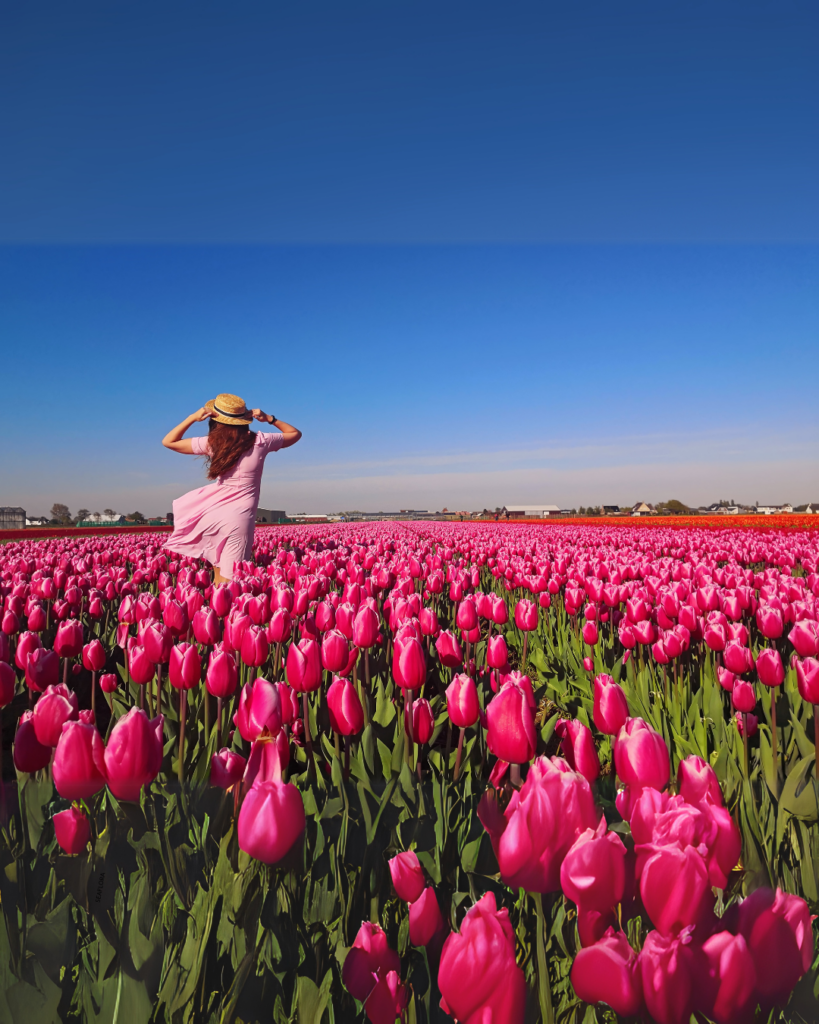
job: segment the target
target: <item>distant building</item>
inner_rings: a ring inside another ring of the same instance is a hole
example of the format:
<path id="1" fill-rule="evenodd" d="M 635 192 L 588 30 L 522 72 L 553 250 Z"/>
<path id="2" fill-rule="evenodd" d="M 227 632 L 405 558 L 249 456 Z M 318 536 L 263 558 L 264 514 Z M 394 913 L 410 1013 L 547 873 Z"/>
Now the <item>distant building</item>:
<path id="1" fill-rule="evenodd" d="M 603 505 L 602 508 L 602 515 L 620 515 L 620 509 L 619 505 Z"/>
<path id="2" fill-rule="evenodd" d="M 276 524 L 286 522 L 289 518 L 284 510 L 273 510 L 260 508 L 257 508 L 255 523 L 258 524 Z"/>
<path id="3" fill-rule="evenodd" d="M 49 525 L 49 519 L 43 516 L 27 517 L 25 521 L 26 527 L 41 527 Z"/>
<path id="4" fill-rule="evenodd" d="M 757 506 L 757 513 L 766 515 L 777 514 L 789 514 L 793 512 L 793 507 L 789 502 L 781 506 Z"/>
<path id="5" fill-rule="evenodd" d="M 512 505 L 504 506 L 501 510 L 501 514 L 507 518 L 547 518 L 551 515 L 557 515 L 561 513 L 561 509 L 555 505 L 538 504 L 540 505 Z"/>
<path id="6" fill-rule="evenodd" d="M 653 514 L 656 514 L 656 508 L 652 505 L 643 502 L 639 502 L 632 507 L 631 512 L 631 516 L 645 516 Z"/>
<path id="7" fill-rule="evenodd" d="M 26 525 L 26 514 L 24 509 L 20 507 L 0 507 L 0 529 L 24 529 Z"/>
<path id="8" fill-rule="evenodd" d="M 108 527 L 125 525 L 126 519 L 124 515 L 115 514 L 112 516 L 96 515 L 86 520 L 80 521 L 76 524 L 80 527 L 88 527 L 101 526 Z"/>

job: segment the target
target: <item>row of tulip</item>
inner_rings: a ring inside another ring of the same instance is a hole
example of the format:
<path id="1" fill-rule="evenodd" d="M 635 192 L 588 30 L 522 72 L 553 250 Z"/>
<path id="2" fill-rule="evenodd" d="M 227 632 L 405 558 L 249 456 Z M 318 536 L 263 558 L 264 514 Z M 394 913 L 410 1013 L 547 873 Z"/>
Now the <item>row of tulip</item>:
<path id="1" fill-rule="evenodd" d="M 258 532 L 255 555 L 229 586 L 212 587 L 208 570 L 163 551 L 158 537 L 8 545 L 0 572 L 3 612 L 0 640 L 0 702 L 19 711 L 13 751 L 26 816 L 27 785 L 58 791 L 44 797 L 61 850 L 95 864 L 107 843 L 104 823 L 112 813 L 127 822 L 130 803 L 154 808 L 174 775 L 192 800 L 206 778 L 223 797 L 217 859 L 251 858 L 277 873 L 258 876 L 283 897 L 284 876 L 306 871 L 323 842 L 328 806 L 341 818 L 333 871 L 337 895 L 346 887 L 342 875 L 359 875 L 335 947 L 342 960 L 352 903 L 370 903 L 369 913 L 399 914 L 404 970 L 395 954 L 353 981 L 345 959 L 345 986 L 371 1020 L 392 1022 L 400 1014 L 429 1014 L 433 988 L 457 1019 L 523 1020 L 528 992 L 544 1016 L 567 1016 L 582 1001 L 606 1004 L 625 1017 L 646 1011 L 657 1021 L 685 1021 L 693 1010 L 725 1022 L 784 1001 L 811 966 L 813 939 L 805 900 L 758 885 L 759 875 L 733 870 L 755 853 L 724 806 L 720 780 L 736 805 L 733 777 L 684 752 L 683 732 L 703 727 L 687 713 L 717 679 L 709 710 L 723 716 L 720 688 L 739 716 L 741 798 L 815 822 L 805 799 L 808 706 L 815 717 L 819 682 L 817 535 L 722 534 L 529 527 L 399 527 L 389 526 Z M 424 833 L 425 816 L 439 833 L 428 846 L 411 839 L 438 886 L 407 894 L 405 915 L 378 896 L 378 870 L 363 884 L 364 866 L 346 863 L 344 845 L 360 826 L 372 847 L 404 846 L 405 823 Z M 503 945 L 505 967 L 482 1002 L 477 981 L 458 987 L 465 957 L 475 978 L 494 976 L 467 939 L 470 933 L 512 937 L 508 906 L 498 912 L 495 897 L 527 891 L 537 915 L 528 946 Z M 445 942 L 460 917 L 464 870 L 473 896 L 478 876 L 508 887 L 481 898 Z M 40 843 L 14 814 L 5 838 L 15 862 Z M 558 965 L 554 917 L 574 905 L 567 970 Z M 351 947 L 387 949 L 385 933 L 372 920 Z M 795 711 L 798 726 L 777 726 L 777 693 L 783 686 Z M 460 868 L 453 872 L 445 838 L 456 806 Z M 295 1004 L 314 995 L 300 971 L 288 989 Z M 405 963 L 411 946 L 424 950 L 427 1000 L 416 960 Z M 494 855 L 473 846 L 476 821 L 482 821 Z M 383 812 L 396 802 L 397 783 L 406 795 L 398 822 Z M 86 709 L 68 682 L 86 683 L 91 675 Z M 772 694 L 769 705 L 758 706 L 755 679 Z M 668 792 L 671 760 L 679 766 L 676 796 Z M 774 864 L 768 880 L 789 885 Z M 164 850 L 165 884 L 175 869 Z M 702 751 L 720 769 L 720 751 Z"/>

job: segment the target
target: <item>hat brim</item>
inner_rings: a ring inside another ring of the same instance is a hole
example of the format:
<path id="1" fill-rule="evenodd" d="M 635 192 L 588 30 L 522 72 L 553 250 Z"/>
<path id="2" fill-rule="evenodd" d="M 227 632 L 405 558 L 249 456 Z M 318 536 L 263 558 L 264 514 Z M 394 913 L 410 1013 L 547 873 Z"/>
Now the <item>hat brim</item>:
<path id="1" fill-rule="evenodd" d="M 219 413 L 211 417 L 211 419 L 224 424 L 231 425 L 247 425 L 252 421 L 253 417 L 252 412 L 248 411 L 243 416 L 229 416 Z M 210 400 L 205 403 L 205 408 L 212 410 L 215 405 L 215 400 Z"/>

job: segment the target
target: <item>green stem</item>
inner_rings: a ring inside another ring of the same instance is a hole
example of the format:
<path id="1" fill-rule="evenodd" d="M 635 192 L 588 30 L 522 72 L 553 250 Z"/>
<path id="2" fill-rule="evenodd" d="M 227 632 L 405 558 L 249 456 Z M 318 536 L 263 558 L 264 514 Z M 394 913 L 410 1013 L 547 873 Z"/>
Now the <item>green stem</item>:
<path id="1" fill-rule="evenodd" d="M 543 1024 L 554 1024 L 554 1013 L 552 1003 L 544 936 L 546 925 L 543 910 L 541 893 L 533 893 L 537 911 L 538 923 L 537 946 L 537 955 L 538 967 L 537 971 L 538 983 L 538 996 Z"/>

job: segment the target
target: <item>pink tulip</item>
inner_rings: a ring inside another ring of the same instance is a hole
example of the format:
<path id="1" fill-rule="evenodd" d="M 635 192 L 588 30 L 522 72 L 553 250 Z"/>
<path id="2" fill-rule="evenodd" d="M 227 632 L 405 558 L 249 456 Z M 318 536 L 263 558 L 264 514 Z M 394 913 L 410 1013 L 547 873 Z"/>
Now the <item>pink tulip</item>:
<path id="1" fill-rule="evenodd" d="M 527 599 L 520 599 L 515 607 L 514 618 L 517 628 L 524 632 L 535 631 L 538 626 L 538 608 L 535 603 Z"/>
<path id="2" fill-rule="evenodd" d="M 775 893 L 768 888 L 759 888 L 739 905 L 738 931 L 745 939 L 756 969 L 756 988 L 765 1005 L 784 1002 L 799 980 L 810 968 L 813 958 L 814 944 L 810 913 L 807 905 L 801 897 L 783 893 L 779 888 Z"/>
<path id="3" fill-rule="evenodd" d="M 505 669 L 508 663 L 508 650 L 505 638 L 502 634 L 496 634 L 488 638 L 486 656 L 488 666 L 495 669 L 501 670 Z"/>
<path id="4" fill-rule="evenodd" d="M 43 692 L 48 686 L 56 685 L 59 679 L 59 658 L 55 651 L 40 648 L 32 651 L 28 656 L 25 671 L 26 682 L 30 689 L 36 692 Z"/>
<path id="5" fill-rule="evenodd" d="M 626 850 L 617 833 L 606 831 L 606 820 L 602 818 L 597 830 L 587 829 L 582 833 L 568 851 L 560 869 L 560 881 L 564 894 L 578 906 L 587 910 L 606 911 L 614 907 L 622 900 L 625 888 L 625 868 Z"/>
<path id="6" fill-rule="evenodd" d="M 393 662 L 393 677 L 398 686 L 406 690 L 420 690 L 426 679 L 426 662 L 423 648 L 419 640 L 414 637 L 409 637 L 400 644 L 396 639 Z"/>
<path id="7" fill-rule="evenodd" d="M 83 631 L 81 623 L 76 620 L 67 620 L 60 623 L 58 627 L 53 646 L 54 650 L 60 658 L 75 658 L 81 653 L 83 645 Z"/>
<path id="8" fill-rule="evenodd" d="M 391 971 L 385 974 L 378 975 L 375 985 L 365 1003 L 364 1007 L 369 1024 L 394 1024 L 396 1017 L 404 1018 L 407 1001 L 407 992 L 396 971 Z"/>
<path id="9" fill-rule="evenodd" d="M 352 640 L 356 647 L 366 649 L 372 647 L 376 642 L 379 630 L 379 622 L 377 613 L 368 606 L 361 606 L 354 619 Z"/>
<path id="10" fill-rule="evenodd" d="M 814 657 L 819 656 L 819 623 L 811 619 L 804 619 L 795 623 L 788 637 L 796 652 L 802 658 Z"/>
<path id="11" fill-rule="evenodd" d="M 478 806 L 478 816 L 488 832 L 497 857 L 503 882 L 512 888 L 524 888 L 531 892 L 556 892 L 560 885 L 560 868 L 566 854 L 581 833 L 598 825 L 599 817 L 589 784 L 583 776 L 571 770 L 566 762 L 559 759 L 538 758 L 531 766 L 522 788 L 514 793 L 505 810 L 501 813 L 491 790 L 485 793 Z"/>
<path id="12" fill-rule="evenodd" d="M 421 744 L 429 742 L 434 731 L 434 717 L 428 700 L 420 698 L 413 701 L 412 708 L 412 734 L 414 742 Z"/>
<path id="13" fill-rule="evenodd" d="M 702 949 L 707 967 L 703 989 L 698 1000 L 701 1009 L 718 1024 L 732 1024 L 739 1019 L 749 1017 L 755 1006 L 756 969 L 745 939 L 741 935 L 735 936 L 726 930 L 710 936 L 703 944 Z"/>
<path id="14" fill-rule="evenodd" d="M 624 725 L 629 716 L 628 704 L 624 691 L 609 675 L 601 674 L 594 679 L 594 692 L 593 717 L 595 725 L 600 732 L 609 735 L 616 735 Z"/>
<path id="15" fill-rule="evenodd" d="M 105 753 L 105 766 L 109 789 L 118 800 L 138 801 L 141 789 L 153 781 L 161 768 L 163 752 L 163 715 L 149 720 L 144 711 L 138 708 L 133 708 L 117 721 L 110 735 Z"/>
<path id="16" fill-rule="evenodd" d="M 266 630 L 266 635 L 269 642 L 279 644 L 284 642 L 290 639 L 292 632 L 293 625 L 291 616 L 289 612 L 286 608 L 277 608 L 272 615 Z"/>
<path id="17" fill-rule="evenodd" d="M 523 1024 L 526 999 L 526 984 L 522 969 L 516 963 L 515 936 L 506 908 L 498 911 L 494 895 L 490 892 L 483 896 L 467 913 L 462 922 L 460 932 L 450 934 L 443 946 L 438 974 L 438 985 L 442 995 L 442 1008 L 460 1021 L 474 1023 Z"/>
<path id="18" fill-rule="evenodd" d="M 272 735 L 276 735 L 282 727 L 282 702 L 280 690 L 276 685 L 262 678 L 258 678 L 243 687 L 240 695 L 238 708 L 233 718 L 234 723 L 238 729 L 242 738 L 250 742 L 255 741 L 265 729 Z"/>
<path id="19" fill-rule="evenodd" d="M 447 630 L 442 632 L 436 642 L 435 647 L 442 665 L 446 667 L 455 667 L 460 666 L 463 662 L 463 657 L 459 642 L 452 632 Z"/>
<path id="20" fill-rule="evenodd" d="M 605 1002 L 618 1014 L 624 1017 L 638 1016 L 642 1006 L 642 980 L 638 958 L 623 932 L 616 932 L 611 928 L 596 943 L 578 951 L 573 962 L 571 972 L 571 982 L 578 997 L 585 1002 L 593 1005 L 599 1002 Z"/>
<path id="21" fill-rule="evenodd" d="M 55 814 L 52 819 L 56 838 L 62 850 L 69 855 L 77 855 L 84 852 L 90 840 L 90 825 L 87 817 L 76 805 L 68 809 Z"/>
<path id="22" fill-rule="evenodd" d="M 106 653 L 99 639 L 94 639 L 83 648 L 82 657 L 83 664 L 86 669 L 95 672 L 101 671 L 105 666 L 107 659 Z"/>
<path id="23" fill-rule="evenodd" d="M 750 712 L 754 710 L 757 701 L 755 688 L 752 683 L 742 680 L 738 680 L 733 689 L 732 694 L 732 703 L 735 709 L 744 713 Z"/>
<path id="24" fill-rule="evenodd" d="M 193 633 L 196 641 L 204 646 L 212 646 L 220 640 L 222 635 L 222 626 L 219 618 L 212 607 L 202 607 L 193 615 L 192 622 Z"/>
<path id="25" fill-rule="evenodd" d="M 153 665 L 167 664 L 170 658 L 173 641 L 173 634 L 163 623 L 153 620 L 144 620 L 144 625 L 139 632 L 139 642 L 144 650 L 147 657 Z"/>
<path id="26" fill-rule="evenodd" d="M 259 667 L 265 663 L 269 654 L 269 643 L 263 628 L 258 625 L 250 625 L 245 631 L 241 641 L 240 655 L 242 662 L 246 665 L 252 667 Z"/>
<path id="27" fill-rule="evenodd" d="M 246 759 L 228 748 L 223 748 L 211 757 L 210 785 L 229 790 L 242 779 L 246 765 Z"/>
<path id="28" fill-rule="evenodd" d="M 69 690 L 64 684 L 57 684 L 47 688 L 35 707 L 32 721 L 38 741 L 45 746 L 56 747 L 64 724 L 69 721 L 76 721 L 79 715 L 77 695 Z"/>
<path id="29" fill-rule="evenodd" d="M 287 658 L 287 680 L 289 684 L 296 692 L 301 693 L 316 691 L 321 685 L 321 668 L 320 651 L 317 643 L 311 639 L 302 639 L 297 643 L 292 643 L 289 648 Z"/>
<path id="30" fill-rule="evenodd" d="M 400 961 L 397 953 L 389 948 L 385 934 L 379 925 L 364 921 L 345 959 L 342 971 L 342 980 L 349 993 L 363 1003 L 372 992 L 378 980 L 400 970 Z"/>
<path id="31" fill-rule="evenodd" d="M 267 864 L 275 864 L 281 861 L 300 841 L 304 833 L 306 822 L 302 795 L 293 784 L 267 781 L 253 786 L 245 797 L 239 813 L 238 826 L 238 846 L 255 859 Z"/>
<path id="32" fill-rule="evenodd" d="M 336 677 L 327 692 L 327 701 L 331 728 L 341 735 L 348 736 L 357 734 L 362 731 L 364 724 L 364 718 L 362 705 L 353 683 L 348 679 Z"/>
<path id="33" fill-rule="evenodd" d="M 533 758 L 536 750 L 536 739 L 533 710 L 529 703 L 525 689 L 513 683 L 509 683 L 502 686 L 500 691 L 489 704 L 486 710 L 487 724 L 487 746 L 492 753 L 503 761 L 514 764 L 525 764 Z"/>
<path id="34" fill-rule="evenodd" d="M 473 629 L 478 626 L 478 615 L 474 603 L 469 599 L 461 601 L 458 607 L 456 614 L 456 625 L 459 629 L 468 631 Z"/>
<path id="35" fill-rule="evenodd" d="M 696 755 L 690 755 L 680 762 L 677 775 L 678 791 L 685 801 L 692 804 L 697 804 L 706 799 L 716 806 L 721 807 L 723 803 L 722 794 L 716 774 L 712 766 Z"/>
<path id="36" fill-rule="evenodd" d="M 721 666 L 717 666 L 717 676 L 720 686 L 728 692 L 732 692 L 737 678 L 732 672 Z"/>
<path id="37" fill-rule="evenodd" d="M 775 649 L 767 648 L 760 651 L 756 660 L 756 668 L 760 682 L 769 687 L 778 687 L 784 682 L 784 669 L 779 652 Z"/>
<path id="38" fill-rule="evenodd" d="M 411 851 L 407 851 L 394 856 L 388 863 L 394 887 L 399 898 L 408 903 L 412 903 L 419 899 L 426 886 L 424 875 L 421 866 L 415 853 Z"/>
<path id="39" fill-rule="evenodd" d="M 477 687 L 471 676 L 463 674 L 454 675 L 452 682 L 446 690 L 447 710 L 452 724 L 460 728 L 467 728 L 475 724 L 479 718 L 480 710 Z"/>
<path id="40" fill-rule="evenodd" d="M 345 636 L 339 630 L 331 629 L 325 633 L 321 645 L 321 659 L 323 667 L 331 673 L 337 673 L 345 669 L 349 656 L 349 645 Z"/>
<path id="41" fill-rule="evenodd" d="M 8 663 L 0 661 L 0 708 L 7 706 L 13 700 L 16 686 L 16 676 L 14 671 Z"/>
<path id="42" fill-rule="evenodd" d="M 770 640 L 777 639 L 782 636 L 784 629 L 784 622 L 782 614 L 779 610 L 769 606 L 762 605 L 757 609 L 756 616 L 757 624 L 763 636 Z"/>
<path id="43" fill-rule="evenodd" d="M 598 631 L 596 623 L 588 621 L 584 625 L 582 631 L 582 637 L 585 644 L 589 646 L 593 646 L 597 644 L 599 637 Z"/>
<path id="44" fill-rule="evenodd" d="M 149 657 L 143 647 L 138 644 L 134 644 L 127 652 L 129 674 L 132 680 L 139 685 L 145 685 L 153 678 L 155 671 L 155 665 Z"/>
<path id="45" fill-rule="evenodd" d="M 25 670 L 30 655 L 36 650 L 41 648 L 42 646 L 39 636 L 33 632 L 27 631 L 20 634 L 18 638 L 15 654 L 15 663 L 19 669 Z"/>
<path id="46" fill-rule="evenodd" d="M 99 683 L 102 690 L 105 694 L 110 694 L 116 691 L 118 684 L 117 676 L 113 673 L 108 673 L 100 676 Z"/>
<path id="47" fill-rule="evenodd" d="M 662 736 L 641 718 L 632 718 L 627 721 L 618 734 L 614 744 L 614 758 L 617 773 L 621 780 L 636 793 L 647 786 L 659 790 L 663 789 L 669 780 L 670 766 L 668 749 Z"/>
<path id="48" fill-rule="evenodd" d="M 493 594 L 491 597 L 491 618 L 495 625 L 504 625 L 508 620 L 508 611 L 506 603 L 501 596 Z"/>
<path id="49" fill-rule="evenodd" d="M 425 607 L 420 610 L 419 617 L 419 622 L 422 633 L 426 636 L 434 636 L 439 630 L 438 618 L 435 612 L 432 608 Z"/>
<path id="50" fill-rule="evenodd" d="M 55 788 L 60 795 L 69 800 L 86 800 L 104 787 L 106 780 L 105 750 L 102 739 L 95 726 L 78 721 L 67 721 L 63 727 L 55 751 L 52 769 Z"/>
<path id="51" fill-rule="evenodd" d="M 210 655 L 206 677 L 206 688 L 209 693 L 218 698 L 225 699 L 229 697 L 235 692 L 238 681 L 238 671 L 235 659 L 233 654 L 223 649 L 217 642 Z"/>
<path id="52" fill-rule="evenodd" d="M 802 699 L 812 704 L 819 704 L 819 659 L 808 657 L 796 662 L 796 670 L 799 693 Z"/>
<path id="53" fill-rule="evenodd" d="M 439 932 L 443 931 L 444 923 L 434 889 L 430 886 L 424 889 L 420 897 L 409 905 L 409 935 L 411 944 L 418 947 L 425 946 L 429 944 Z"/>
<path id="54" fill-rule="evenodd" d="M 173 635 L 177 637 L 182 635 L 187 632 L 190 622 L 186 605 L 180 603 L 174 600 L 168 600 L 165 604 L 163 611 L 163 619 L 164 623 Z"/>
<path id="55" fill-rule="evenodd" d="M 690 846 L 683 850 L 675 846 L 664 846 L 657 849 L 643 865 L 640 881 L 640 892 L 647 913 L 661 934 L 666 935 L 698 922 L 712 905 L 713 901 L 708 872 L 705 862 L 696 849 Z"/>
<path id="56" fill-rule="evenodd" d="M 278 732 L 274 738 L 264 735 L 251 744 L 251 749 L 243 775 L 243 788 L 247 790 L 263 782 L 282 782 L 283 773 L 289 764 L 290 754 L 289 738 L 283 730 Z"/>
<path id="57" fill-rule="evenodd" d="M 754 669 L 754 660 L 750 650 L 742 645 L 737 641 L 729 641 L 726 645 L 723 655 L 723 660 L 726 668 L 735 675 L 741 675 Z"/>
<path id="58" fill-rule="evenodd" d="M 169 678 L 172 686 L 178 690 L 186 690 L 191 689 L 199 685 L 201 678 L 201 660 L 198 648 L 192 644 L 182 642 L 171 648 L 169 668 Z"/>
<path id="59" fill-rule="evenodd" d="M 644 1000 L 652 1019 L 659 1024 L 688 1024 L 694 1005 L 701 970 L 691 944 L 691 934 L 687 931 L 677 937 L 668 937 L 657 931 L 650 931 L 645 940 L 639 960 Z"/>
<path id="60" fill-rule="evenodd" d="M 758 730 L 758 719 L 754 714 L 747 713 L 736 716 L 735 721 L 740 736 L 744 736 L 745 722 L 747 722 L 747 729 L 749 738 L 755 735 Z"/>
<path id="61" fill-rule="evenodd" d="M 593 782 L 600 775 L 600 764 L 593 738 L 590 729 L 578 720 L 558 719 L 555 728 L 555 732 L 561 739 L 561 747 L 564 758 L 573 770 L 580 772 L 589 782 Z"/>
<path id="62" fill-rule="evenodd" d="M 19 772 L 31 774 L 47 766 L 51 760 L 52 748 L 41 744 L 38 740 L 34 728 L 32 711 L 25 711 L 19 720 L 14 738 L 13 759 L 15 767 Z"/>
<path id="63" fill-rule="evenodd" d="M 230 610 L 233 599 L 233 594 L 227 585 L 223 585 L 214 586 L 211 598 L 211 605 L 218 617 L 224 618 Z"/>

